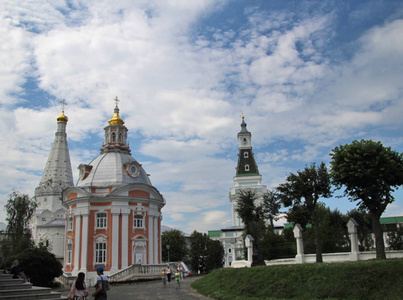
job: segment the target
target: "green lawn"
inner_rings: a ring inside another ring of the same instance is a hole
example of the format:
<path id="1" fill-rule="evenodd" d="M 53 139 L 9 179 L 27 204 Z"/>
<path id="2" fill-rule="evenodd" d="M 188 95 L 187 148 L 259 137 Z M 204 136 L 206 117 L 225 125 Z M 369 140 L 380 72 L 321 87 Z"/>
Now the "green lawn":
<path id="1" fill-rule="evenodd" d="M 235 269 L 229 268 L 216 270 L 191 284 L 198 292 L 216 299 L 299 299 L 303 300 L 322 299 L 337 299 L 394 300 L 403 299 L 403 259 L 391 259 L 389 260 L 374 260 L 357 262 L 310 264 L 284 265 Z"/>

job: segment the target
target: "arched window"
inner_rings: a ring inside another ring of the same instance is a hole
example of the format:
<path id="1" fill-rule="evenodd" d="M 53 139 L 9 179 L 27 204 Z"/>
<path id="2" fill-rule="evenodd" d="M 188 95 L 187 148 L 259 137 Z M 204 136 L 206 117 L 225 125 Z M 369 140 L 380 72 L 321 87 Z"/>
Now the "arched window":
<path id="1" fill-rule="evenodd" d="M 123 137 L 122 133 L 119 133 L 119 143 L 122 144 L 123 142 Z"/>
<path id="2" fill-rule="evenodd" d="M 114 132 L 112 132 L 112 143 L 115 143 L 116 141 L 116 133 Z"/>
<path id="3" fill-rule="evenodd" d="M 245 171 L 249 171 L 250 169 L 248 164 L 246 165 L 245 166 Z"/>
<path id="4" fill-rule="evenodd" d="M 249 153 L 248 152 L 244 152 L 244 158 L 248 158 L 249 157 Z"/>
<path id="5" fill-rule="evenodd" d="M 247 143 L 247 139 L 245 138 L 243 138 L 243 145 L 246 145 Z"/>

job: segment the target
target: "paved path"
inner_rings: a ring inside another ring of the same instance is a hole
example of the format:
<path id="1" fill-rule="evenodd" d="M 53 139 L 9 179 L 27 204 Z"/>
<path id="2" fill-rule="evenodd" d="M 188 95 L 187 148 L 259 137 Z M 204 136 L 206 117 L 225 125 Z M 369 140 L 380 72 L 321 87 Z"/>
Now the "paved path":
<path id="1" fill-rule="evenodd" d="M 206 297 L 198 293 L 190 287 L 192 282 L 200 278 L 196 276 L 191 276 L 182 281 L 179 289 L 176 288 L 176 284 L 173 280 L 164 287 L 163 286 L 162 281 L 155 281 L 131 284 L 112 285 L 111 289 L 108 293 L 108 300 L 144 299 L 161 299 L 168 300 L 172 299 L 179 300 L 186 300 L 207 299 L 211 300 L 213 298 Z M 91 295 L 88 300 L 95 299 Z M 93 289 L 90 289 L 90 294 L 92 293 Z"/>

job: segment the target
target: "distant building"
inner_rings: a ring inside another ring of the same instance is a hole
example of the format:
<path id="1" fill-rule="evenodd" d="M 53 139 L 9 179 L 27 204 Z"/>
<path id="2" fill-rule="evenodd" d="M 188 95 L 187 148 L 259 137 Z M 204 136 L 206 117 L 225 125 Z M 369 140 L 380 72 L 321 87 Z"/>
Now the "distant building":
<path id="1" fill-rule="evenodd" d="M 244 224 L 236 212 L 237 200 L 241 190 L 254 190 L 257 194 L 257 201 L 261 202 L 264 196 L 268 191 L 266 186 L 261 184 L 262 179 L 257 166 L 252 149 L 252 134 L 246 129 L 247 125 L 245 122 L 243 114 L 242 116 L 241 131 L 237 134 L 238 144 L 238 160 L 236 168 L 236 174 L 233 179 L 234 181 L 234 185 L 230 190 L 230 194 L 229 199 L 231 204 L 232 220 L 232 225 L 231 227 L 218 230 L 209 231 L 209 236 L 213 239 L 220 240 L 224 247 L 225 255 L 225 267 L 230 267 L 233 261 L 243 259 L 244 247 L 244 243 L 242 236 Z"/>

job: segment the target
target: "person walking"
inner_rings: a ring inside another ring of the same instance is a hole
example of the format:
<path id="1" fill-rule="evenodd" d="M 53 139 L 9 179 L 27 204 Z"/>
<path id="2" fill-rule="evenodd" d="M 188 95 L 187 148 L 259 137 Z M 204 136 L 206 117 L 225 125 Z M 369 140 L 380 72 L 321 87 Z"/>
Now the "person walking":
<path id="1" fill-rule="evenodd" d="M 68 300 L 86 300 L 88 296 L 89 292 L 88 293 L 88 288 L 85 282 L 85 275 L 83 272 L 79 272 L 76 281 L 72 284 L 70 292 L 68 296 Z"/>
<path id="2" fill-rule="evenodd" d="M 180 281 L 181 277 L 180 279 L 180 273 L 178 269 L 177 272 L 175 274 L 176 287 L 177 289 L 180 288 Z"/>
<path id="3" fill-rule="evenodd" d="M 172 282 L 171 281 L 172 274 L 169 264 L 167 266 L 167 271 L 168 283 Z"/>
<path id="4" fill-rule="evenodd" d="M 162 273 L 162 278 L 163 286 L 166 287 L 167 279 L 167 273 L 165 268 L 163 268 Z"/>
<path id="5" fill-rule="evenodd" d="M 107 291 L 110 290 L 110 286 L 108 278 L 103 274 L 104 270 L 103 266 L 98 266 L 96 270 L 98 275 L 97 280 L 97 282 L 95 286 L 96 290 L 92 294 L 93 297 L 95 297 L 95 300 L 106 300 L 107 298 Z"/>

